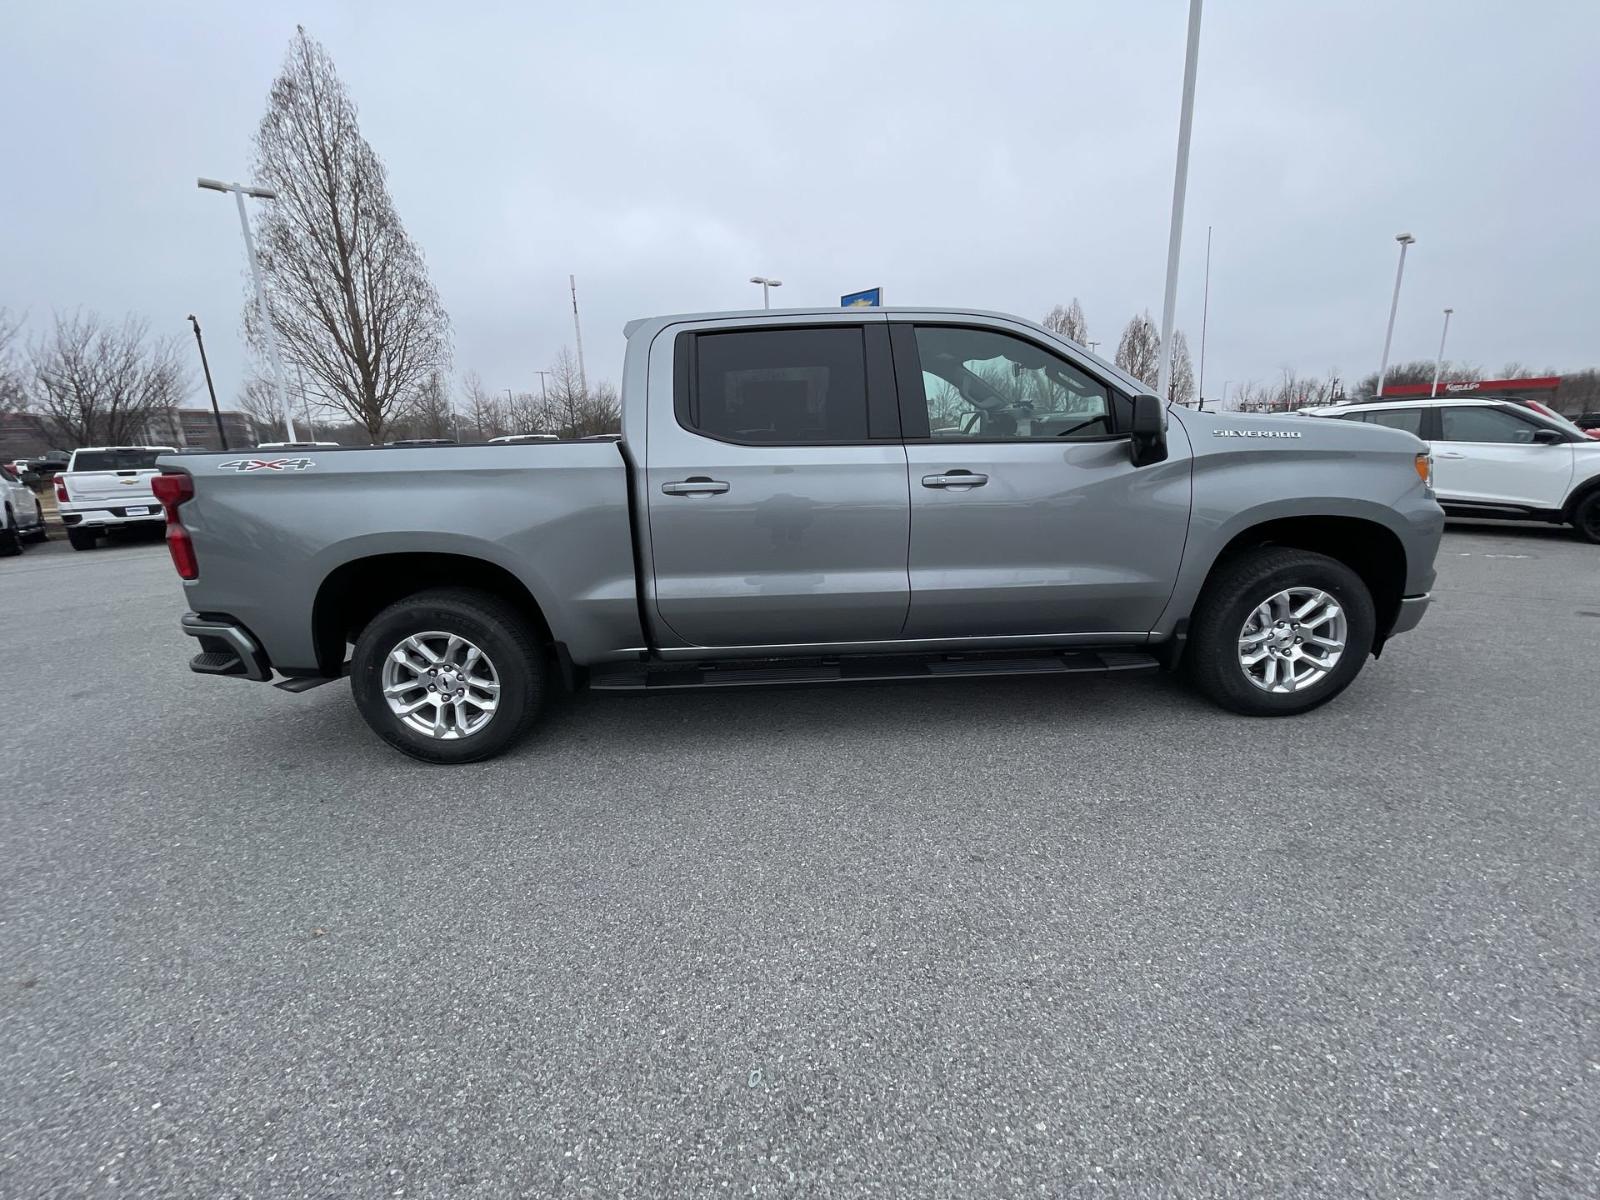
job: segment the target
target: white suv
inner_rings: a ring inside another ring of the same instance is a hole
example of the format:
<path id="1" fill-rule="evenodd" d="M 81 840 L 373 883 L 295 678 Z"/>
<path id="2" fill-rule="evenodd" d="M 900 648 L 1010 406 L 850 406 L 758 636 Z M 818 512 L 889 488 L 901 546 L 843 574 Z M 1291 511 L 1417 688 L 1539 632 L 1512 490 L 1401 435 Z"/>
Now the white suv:
<path id="1" fill-rule="evenodd" d="M 25 542 L 44 541 L 47 535 L 42 509 L 38 500 L 11 464 L 0 464 L 0 557 L 21 554 Z"/>
<path id="2" fill-rule="evenodd" d="M 1310 415 L 1366 422 L 1403 430 L 1429 442 L 1434 462 L 1434 488 L 1439 502 L 1450 515 L 1542 520 L 1571 524 L 1585 540 L 1600 543 L 1600 443 L 1564 419 L 1547 417 L 1510 401 L 1452 398 L 1373 402 L 1302 410 Z"/>
<path id="3" fill-rule="evenodd" d="M 131 525 L 164 525 L 164 510 L 152 491 L 152 481 L 159 473 L 154 466 L 159 455 L 175 453 L 174 448 L 155 446 L 84 447 L 73 451 L 66 470 L 56 476 L 55 483 L 59 512 L 74 550 L 90 549 L 110 528 Z"/>

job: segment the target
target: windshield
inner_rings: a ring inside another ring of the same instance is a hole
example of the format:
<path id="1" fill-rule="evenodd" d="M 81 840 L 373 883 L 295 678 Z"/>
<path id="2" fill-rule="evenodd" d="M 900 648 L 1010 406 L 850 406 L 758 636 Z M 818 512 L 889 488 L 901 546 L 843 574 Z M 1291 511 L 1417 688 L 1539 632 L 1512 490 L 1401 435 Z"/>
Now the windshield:
<path id="1" fill-rule="evenodd" d="M 1568 418 L 1539 403 L 1536 407 L 1529 405 L 1530 410 L 1566 431 L 1584 437 L 1588 436 L 1584 430 Z"/>
<path id="2" fill-rule="evenodd" d="M 124 449 L 78 451 L 73 458 L 71 468 L 74 472 L 154 469 L 157 458 L 166 450 L 130 448 Z"/>

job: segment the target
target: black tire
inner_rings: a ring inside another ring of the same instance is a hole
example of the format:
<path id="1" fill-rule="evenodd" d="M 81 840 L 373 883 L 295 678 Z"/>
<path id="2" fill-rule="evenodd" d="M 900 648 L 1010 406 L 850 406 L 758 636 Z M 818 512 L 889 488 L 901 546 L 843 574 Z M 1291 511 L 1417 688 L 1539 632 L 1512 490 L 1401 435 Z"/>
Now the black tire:
<path id="1" fill-rule="evenodd" d="M 369 622 L 357 639 L 352 660 L 351 685 L 356 705 L 369 726 L 384 740 L 407 755 L 432 763 L 452 764 L 482 761 L 502 753 L 526 733 L 539 713 L 547 686 L 547 660 L 526 620 L 513 607 L 491 593 L 465 588 L 439 588 L 422 591 L 392 604 Z M 387 656 L 409 636 L 430 631 L 458 634 L 481 649 L 493 665 L 501 687 L 493 716 L 482 729 L 453 740 L 441 740 L 412 729 L 391 711 L 383 693 L 382 673 Z"/>
<path id="2" fill-rule="evenodd" d="M 70 526 L 67 530 L 68 539 L 71 546 L 75 551 L 82 551 L 92 549 L 98 540 L 96 533 L 91 529 Z"/>
<path id="3" fill-rule="evenodd" d="M 48 539 L 48 529 L 46 525 L 41 506 L 35 501 L 36 527 L 23 536 L 23 540 L 32 543 L 42 543 Z"/>
<path id="4" fill-rule="evenodd" d="M 1241 714 L 1256 716 L 1289 716 L 1313 709 L 1336 697 L 1358 674 L 1372 648 L 1376 624 L 1374 602 L 1363 580 L 1348 566 L 1324 555 L 1289 547 L 1263 547 L 1236 555 L 1215 567 L 1194 610 L 1185 651 L 1185 667 L 1191 681 L 1200 691 L 1222 707 Z M 1328 592 L 1344 610 L 1347 628 L 1345 646 L 1336 665 L 1323 678 L 1300 691 L 1285 693 L 1269 692 L 1251 682 L 1239 660 L 1239 637 L 1253 611 L 1271 596 L 1290 587 L 1314 587 Z"/>
<path id="5" fill-rule="evenodd" d="M 7 557 L 19 555 L 23 552 L 23 544 L 17 528 L 16 518 L 8 505 L 0 515 L 0 557 Z"/>
<path id="6" fill-rule="evenodd" d="M 1572 515 L 1572 525 L 1578 537 L 1588 543 L 1600 544 L 1600 490 L 1593 490 L 1575 506 Z"/>

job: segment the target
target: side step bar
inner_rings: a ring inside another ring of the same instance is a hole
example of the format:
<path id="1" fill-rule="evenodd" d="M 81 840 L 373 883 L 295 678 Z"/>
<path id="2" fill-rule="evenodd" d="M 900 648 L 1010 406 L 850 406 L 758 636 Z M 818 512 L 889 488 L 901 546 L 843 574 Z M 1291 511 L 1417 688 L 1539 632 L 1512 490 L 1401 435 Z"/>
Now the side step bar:
<path id="1" fill-rule="evenodd" d="M 875 681 L 1153 670 L 1160 666 L 1155 656 L 1140 652 L 1075 650 L 1036 654 L 847 657 L 815 659 L 739 661 L 687 664 L 640 663 L 592 668 L 589 686 L 593 691 L 630 692 Z"/>

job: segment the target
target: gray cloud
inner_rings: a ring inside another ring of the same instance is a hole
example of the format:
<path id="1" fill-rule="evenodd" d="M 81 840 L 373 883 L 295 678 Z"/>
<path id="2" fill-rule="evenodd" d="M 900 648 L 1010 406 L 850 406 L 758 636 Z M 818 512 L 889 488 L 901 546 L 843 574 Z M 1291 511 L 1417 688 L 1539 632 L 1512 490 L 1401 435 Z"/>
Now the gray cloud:
<path id="1" fill-rule="evenodd" d="M 392 192 L 455 321 L 458 370 L 478 369 L 491 385 L 527 388 L 571 335 L 566 274 L 578 274 L 591 376 L 617 376 L 624 320 L 649 313 L 743 307 L 759 301 L 752 272 L 784 278 L 783 304 L 833 304 L 841 292 L 881 283 L 891 303 L 971 305 L 1040 316 L 1051 304 L 1080 296 L 1094 336 L 1111 344 L 1133 311 L 1160 308 L 1186 5 L 822 5 L 804 13 L 768 5 L 681 5 L 602 11 L 348 4 L 305 15 L 360 104 L 364 132 L 388 163 Z M 1359 376 L 1377 368 L 1399 230 L 1415 233 L 1393 357 L 1431 357 L 1443 305 L 1455 306 L 1451 354 L 1493 370 L 1509 359 L 1570 369 L 1599 361 L 1600 239 L 1596 227 L 1599 8 L 1592 5 L 1301 4 L 1212 4 L 1204 26 L 1179 317 L 1198 351 L 1205 226 L 1215 226 L 1207 386 L 1273 377 L 1281 365 Z M 194 188 L 195 175 L 243 176 L 252 133 L 297 15 L 274 6 L 102 4 L 13 10 L 0 56 L 0 99 L 10 117 L 8 181 L 0 195 L 0 303 L 41 318 L 54 306 L 137 312 L 177 335 L 189 310 L 205 320 L 223 398 L 241 381 L 242 247 L 229 201 Z"/>

